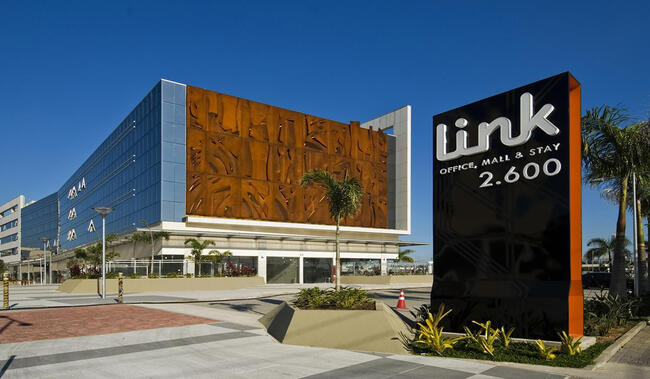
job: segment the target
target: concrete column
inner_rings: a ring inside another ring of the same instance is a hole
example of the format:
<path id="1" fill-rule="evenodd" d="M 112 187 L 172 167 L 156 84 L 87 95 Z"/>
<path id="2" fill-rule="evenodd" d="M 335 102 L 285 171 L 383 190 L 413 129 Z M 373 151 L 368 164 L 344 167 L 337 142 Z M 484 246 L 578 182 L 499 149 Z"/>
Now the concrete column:
<path id="1" fill-rule="evenodd" d="M 266 283 L 266 257 L 264 256 L 258 256 L 258 276 L 262 277 L 263 278 L 265 283 Z"/>
<path id="2" fill-rule="evenodd" d="M 380 263 L 381 275 L 387 275 L 387 259 L 383 257 L 380 259 Z"/>
<path id="3" fill-rule="evenodd" d="M 185 259 L 185 269 L 186 267 L 184 274 L 190 274 L 194 275 L 195 273 L 195 266 L 193 261 L 187 257 Z"/>
<path id="4" fill-rule="evenodd" d="M 300 254 L 299 261 L 299 284 L 303 284 L 304 282 L 304 259 L 303 254 Z"/>

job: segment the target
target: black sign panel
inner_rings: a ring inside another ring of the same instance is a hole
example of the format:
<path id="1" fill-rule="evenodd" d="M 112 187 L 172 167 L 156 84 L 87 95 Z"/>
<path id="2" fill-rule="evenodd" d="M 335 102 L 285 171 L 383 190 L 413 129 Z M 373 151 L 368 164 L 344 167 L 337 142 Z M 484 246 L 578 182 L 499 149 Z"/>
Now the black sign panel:
<path id="1" fill-rule="evenodd" d="M 447 330 L 460 331 L 474 320 L 481 322 L 489 320 L 498 326 L 515 327 L 516 336 L 557 339 L 557 331 L 563 330 L 582 335 L 582 311 L 573 311 L 577 299 L 582 307 L 580 278 L 571 267 L 582 255 L 574 238 L 579 238 L 579 228 L 571 214 L 573 210 L 580 213 L 580 200 L 570 196 L 571 191 L 579 191 L 580 170 L 575 168 L 575 155 L 579 153 L 579 112 L 577 126 L 570 112 L 570 90 L 580 86 L 567 72 L 535 83 L 434 116 L 434 281 L 431 298 L 434 310 L 441 303 L 454 310 L 447 319 Z M 572 306 L 568 292 L 575 294 L 579 284 L 581 293 Z M 579 325 L 569 319 L 580 317 Z M 577 174 L 578 188 L 573 183 Z"/>

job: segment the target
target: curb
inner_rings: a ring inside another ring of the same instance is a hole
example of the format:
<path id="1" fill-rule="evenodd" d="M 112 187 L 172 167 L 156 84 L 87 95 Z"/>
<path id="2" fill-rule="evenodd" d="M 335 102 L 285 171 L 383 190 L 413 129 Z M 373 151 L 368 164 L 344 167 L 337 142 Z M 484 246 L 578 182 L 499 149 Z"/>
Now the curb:
<path id="1" fill-rule="evenodd" d="M 584 368 L 594 370 L 598 368 L 609 361 L 621 348 L 641 331 L 646 325 L 646 321 L 641 321 L 622 336 L 606 349 L 594 360 L 594 364 L 590 366 Z"/>

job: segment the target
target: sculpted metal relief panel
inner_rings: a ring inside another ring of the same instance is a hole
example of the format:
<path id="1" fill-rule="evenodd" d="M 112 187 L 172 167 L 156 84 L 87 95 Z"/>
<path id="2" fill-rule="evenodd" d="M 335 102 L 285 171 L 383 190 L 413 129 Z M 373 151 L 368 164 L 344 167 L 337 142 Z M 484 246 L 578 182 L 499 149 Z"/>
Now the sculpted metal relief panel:
<path id="1" fill-rule="evenodd" d="M 359 214 L 343 221 L 344 226 L 387 227 L 387 139 L 383 132 L 360 128 L 358 121 L 346 124 L 210 91 L 187 86 L 187 214 L 191 215 L 305 223 L 332 224 L 324 191 L 316 187 L 304 188 L 300 187 L 300 179 L 305 172 L 316 169 L 324 169 L 340 179 L 346 175 L 358 178 L 362 183 L 365 194 Z"/>

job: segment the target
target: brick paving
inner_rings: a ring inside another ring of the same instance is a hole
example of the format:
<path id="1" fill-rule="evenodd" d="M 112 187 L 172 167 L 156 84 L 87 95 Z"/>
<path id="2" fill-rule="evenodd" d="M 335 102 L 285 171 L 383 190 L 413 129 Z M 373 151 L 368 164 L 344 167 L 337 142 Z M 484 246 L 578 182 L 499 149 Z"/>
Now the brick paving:
<path id="1" fill-rule="evenodd" d="M 650 367 L 650 326 L 645 326 L 641 331 L 621 348 L 609 361 L 612 362 L 638 366 Z"/>
<path id="2" fill-rule="evenodd" d="M 107 305 L 105 306 L 73 307 L 35 310 L 21 310 L 0 312 L 0 344 L 7 343 L 106 334 L 130 331 L 180 326 L 215 322 L 215 320 L 129 305 Z"/>

